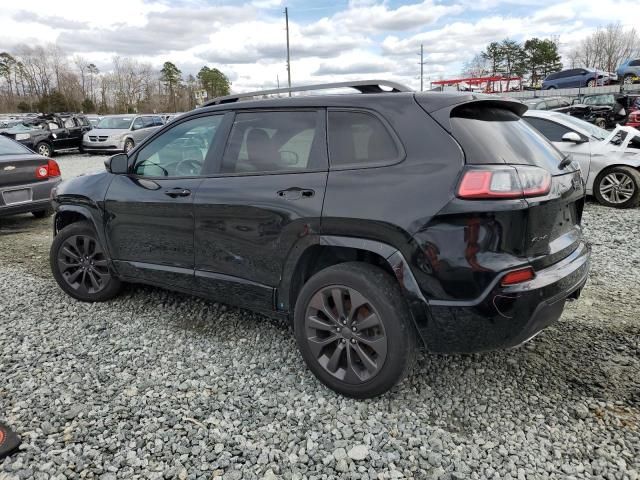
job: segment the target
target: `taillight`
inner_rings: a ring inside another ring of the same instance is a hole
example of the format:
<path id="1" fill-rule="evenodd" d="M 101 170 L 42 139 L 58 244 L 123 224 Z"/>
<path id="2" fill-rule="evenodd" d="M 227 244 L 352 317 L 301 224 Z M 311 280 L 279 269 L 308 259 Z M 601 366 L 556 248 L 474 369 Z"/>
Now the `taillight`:
<path id="1" fill-rule="evenodd" d="M 531 267 L 527 267 L 522 269 L 516 270 L 508 273 L 502 278 L 501 283 L 502 286 L 507 286 L 516 284 L 524 282 L 531 280 L 535 277 L 535 272 Z"/>
<path id="2" fill-rule="evenodd" d="M 529 197 L 545 195 L 549 192 L 551 184 L 551 174 L 543 168 L 527 166 L 521 166 L 513 167 L 509 166 L 501 167 L 487 168 L 470 168 L 465 171 L 459 184 L 457 192 L 458 197 L 465 199 L 508 199 Z"/>
<path id="3" fill-rule="evenodd" d="M 59 166 L 53 159 L 49 159 L 46 165 L 38 166 L 35 173 L 36 174 L 36 178 L 41 179 L 45 179 L 53 177 L 59 177 L 61 174 Z"/>

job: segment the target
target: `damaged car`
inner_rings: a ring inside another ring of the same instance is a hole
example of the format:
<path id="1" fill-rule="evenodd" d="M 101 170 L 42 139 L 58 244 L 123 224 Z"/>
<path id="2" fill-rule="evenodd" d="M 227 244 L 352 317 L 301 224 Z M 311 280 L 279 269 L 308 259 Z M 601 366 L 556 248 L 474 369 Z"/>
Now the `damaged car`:
<path id="1" fill-rule="evenodd" d="M 617 126 L 611 133 L 583 120 L 557 112 L 530 110 L 523 115 L 524 120 L 534 127 L 567 156 L 567 160 L 573 159 L 579 163 L 588 195 L 593 195 L 600 204 L 617 208 L 628 208 L 637 206 L 640 201 L 640 130 L 626 126 Z"/>

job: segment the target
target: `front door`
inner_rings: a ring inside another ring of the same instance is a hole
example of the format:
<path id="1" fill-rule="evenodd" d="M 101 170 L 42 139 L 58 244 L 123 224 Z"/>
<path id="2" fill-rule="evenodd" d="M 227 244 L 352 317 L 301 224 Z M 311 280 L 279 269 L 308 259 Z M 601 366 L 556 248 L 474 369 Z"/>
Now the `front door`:
<path id="1" fill-rule="evenodd" d="M 212 298 L 260 310 L 271 310 L 274 306 L 274 290 L 280 281 L 285 262 L 297 243 L 311 241 L 320 231 L 320 222 L 328 169 L 324 112 L 316 110 L 262 111 L 238 113 L 235 117 L 220 167 L 215 177 L 205 178 L 195 197 L 196 243 L 195 254 L 196 286 L 203 293 Z"/>
<path id="2" fill-rule="evenodd" d="M 194 250 L 194 223 L 193 200 L 202 181 L 201 175 L 217 138 L 217 132 L 223 115 L 205 115 L 177 123 L 172 128 L 139 149 L 131 160 L 131 173 L 127 175 L 117 175 L 110 184 L 105 200 L 105 229 L 111 255 L 120 274 L 137 280 L 184 290 L 191 290 L 193 286 Z"/>

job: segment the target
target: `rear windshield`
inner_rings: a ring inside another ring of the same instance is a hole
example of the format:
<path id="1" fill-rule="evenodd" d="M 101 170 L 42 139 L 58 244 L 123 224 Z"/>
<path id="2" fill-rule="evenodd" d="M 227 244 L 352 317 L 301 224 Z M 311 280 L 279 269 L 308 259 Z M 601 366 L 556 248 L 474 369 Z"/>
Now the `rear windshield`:
<path id="1" fill-rule="evenodd" d="M 32 153 L 29 149 L 18 143 L 0 134 L 0 155 L 15 155 L 19 154 Z"/>
<path id="2" fill-rule="evenodd" d="M 451 121 L 453 135 L 462 147 L 465 153 L 467 164 L 496 164 L 500 163 L 530 165 L 542 167 L 554 173 L 558 171 L 557 167 L 563 158 L 562 154 L 539 133 L 530 126 L 516 114 L 503 108 L 489 106 L 466 105 L 453 109 Z"/>

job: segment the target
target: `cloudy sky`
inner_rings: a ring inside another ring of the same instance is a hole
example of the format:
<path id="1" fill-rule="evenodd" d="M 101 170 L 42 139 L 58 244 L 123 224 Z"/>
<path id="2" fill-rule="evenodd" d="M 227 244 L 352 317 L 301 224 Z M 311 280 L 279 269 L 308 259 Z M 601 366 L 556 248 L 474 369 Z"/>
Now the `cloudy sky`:
<path id="1" fill-rule="evenodd" d="M 56 0 L 0 1 L 0 50 L 9 50 L 17 43 L 35 44 L 57 42 L 71 55 L 79 54 L 107 70 L 113 55 L 132 56 L 159 67 L 166 60 L 174 61 L 184 73 L 195 73 L 203 65 L 217 66 L 229 76 L 236 91 L 275 86 L 278 76 L 282 86 L 286 81 L 284 6 L 288 6 L 290 15 L 292 84 L 368 78 L 394 79 L 415 87 L 419 86 L 419 49 L 422 42 L 425 50 L 425 80 L 458 76 L 464 63 L 491 41 L 507 37 L 521 41 L 534 36 L 558 36 L 565 52 L 599 26 L 611 22 L 619 22 L 630 27 L 640 25 L 640 9 L 636 0 L 299 0 Z"/>

